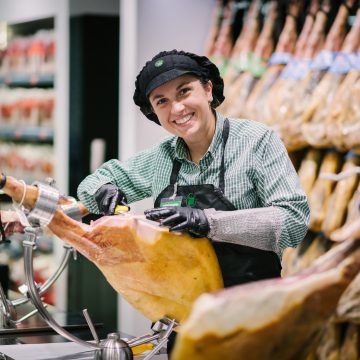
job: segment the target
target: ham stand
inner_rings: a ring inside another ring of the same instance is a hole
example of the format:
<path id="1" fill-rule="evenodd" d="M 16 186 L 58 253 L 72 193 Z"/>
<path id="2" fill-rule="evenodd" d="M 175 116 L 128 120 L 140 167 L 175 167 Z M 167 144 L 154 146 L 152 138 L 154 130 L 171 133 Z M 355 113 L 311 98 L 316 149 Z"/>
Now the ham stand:
<path id="1" fill-rule="evenodd" d="M 20 291 L 25 295 L 23 298 L 12 301 L 8 300 L 0 283 L 0 295 L 1 299 L 0 308 L 0 328 L 13 328 L 20 323 L 34 314 L 38 313 L 53 330 L 68 340 L 93 350 L 93 357 L 87 357 L 87 359 L 105 360 L 133 360 L 133 355 L 132 348 L 144 344 L 151 344 L 155 347 L 143 357 L 137 359 L 149 360 L 155 356 L 163 346 L 167 343 L 169 335 L 177 324 L 174 320 L 164 318 L 156 322 L 151 329 L 151 333 L 129 340 L 120 338 L 120 334 L 116 333 L 112 333 L 108 334 L 106 339 L 100 341 L 90 317 L 85 308 L 83 311 L 84 316 L 95 342 L 90 342 L 84 341 L 70 333 L 54 320 L 41 299 L 41 295 L 55 282 L 67 265 L 72 252 L 76 254 L 75 250 L 69 246 L 65 246 L 65 253 L 58 269 L 41 287 L 34 281 L 33 254 L 36 249 L 37 240 L 42 231 L 42 227 L 46 226 L 51 220 L 54 213 L 58 205 L 59 194 L 57 190 L 50 186 L 40 183 L 36 183 L 39 189 L 39 196 L 35 206 L 31 211 L 25 214 L 29 222 L 29 226 L 25 227 L 25 238 L 23 242 L 24 252 L 24 267 L 26 284 L 20 287 Z M 21 305 L 29 301 L 31 301 L 35 309 L 20 319 L 16 320 L 15 306 Z M 75 203 L 62 209 L 70 216 L 79 221 Z"/>

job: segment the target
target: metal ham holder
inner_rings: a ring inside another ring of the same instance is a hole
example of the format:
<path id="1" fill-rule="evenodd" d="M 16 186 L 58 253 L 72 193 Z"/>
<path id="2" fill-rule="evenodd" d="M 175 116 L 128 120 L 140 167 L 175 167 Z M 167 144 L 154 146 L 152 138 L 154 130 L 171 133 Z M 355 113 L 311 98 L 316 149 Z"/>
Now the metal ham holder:
<path id="1" fill-rule="evenodd" d="M 58 190 L 53 187 L 43 183 L 37 182 L 33 184 L 39 188 L 38 198 L 34 208 L 25 214 L 29 225 L 25 227 L 25 237 L 23 241 L 24 253 L 25 284 L 18 288 L 25 297 L 12 301 L 8 300 L 0 283 L 0 328 L 14 328 L 21 322 L 38 313 L 54 331 L 68 340 L 89 348 L 93 350 L 94 356 L 85 359 L 108 360 L 133 360 L 132 348 L 144 344 L 150 344 L 155 347 L 143 357 L 137 359 L 148 360 L 155 356 L 167 342 L 169 336 L 177 324 L 174 320 L 167 318 L 160 319 L 151 328 L 151 333 L 130 340 L 121 338 L 119 333 L 109 333 L 106 339 L 100 341 L 92 321 L 86 309 L 82 311 L 95 342 L 87 342 L 73 335 L 55 321 L 40 297 L 54 284 L 68 264 L 72 252 L 76 260 L 76 250 L 69 246 L 65 245 L 65 253 L 57 270 L 43 285 L 39 286 L 34 279 L 33 256 L 37 246 L 37 240 L 43 228 L 49 224 L 58 206 L 59 196 Z M 81 222 L 81 214 L 75 201 L 72 205 L 61 205 L 63 211 L 69 216 L 76 220 Z M 31 301 L 35 309 L 16 321 L 16 314 L 15 307 Z"/>

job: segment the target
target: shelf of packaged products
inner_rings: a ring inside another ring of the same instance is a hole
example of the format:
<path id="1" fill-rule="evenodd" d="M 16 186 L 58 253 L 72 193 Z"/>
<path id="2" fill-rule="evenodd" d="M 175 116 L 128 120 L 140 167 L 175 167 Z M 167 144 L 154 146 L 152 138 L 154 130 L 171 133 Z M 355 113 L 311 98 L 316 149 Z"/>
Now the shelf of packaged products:
<path id="1" fill-rule="evenodd" d="M 40 74 L 42 75 L 34 74 L 10 74 L 5 76 L 0 76 L 0 85 L 14 86 L 19 87 L 32 87 L 36 86 L 39 87 L 54 87 L 54 74 Z"/>
<path id="2" fill-rule="evenodd" d="M 0 126 L 0 140 L 7 141 L 17 141 L 34 142 L 49 143 L 53 143 L 54 137 L 54 132 L 53 128 L 40 126 L 27 127 L 17 126 Z"/>

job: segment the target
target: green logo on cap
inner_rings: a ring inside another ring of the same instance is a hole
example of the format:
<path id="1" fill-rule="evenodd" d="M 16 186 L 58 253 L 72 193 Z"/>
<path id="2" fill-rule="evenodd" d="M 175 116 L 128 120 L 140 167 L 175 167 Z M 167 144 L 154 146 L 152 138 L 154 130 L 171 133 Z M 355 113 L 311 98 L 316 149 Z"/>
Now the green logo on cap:
<path id="1" fill-rule="evenodd" d="M 162 59 L 160 59 L 156 61 L 154 65 L 155 67 L 159 67 L 163 65 L 164 64 L 164 60 Z"/>

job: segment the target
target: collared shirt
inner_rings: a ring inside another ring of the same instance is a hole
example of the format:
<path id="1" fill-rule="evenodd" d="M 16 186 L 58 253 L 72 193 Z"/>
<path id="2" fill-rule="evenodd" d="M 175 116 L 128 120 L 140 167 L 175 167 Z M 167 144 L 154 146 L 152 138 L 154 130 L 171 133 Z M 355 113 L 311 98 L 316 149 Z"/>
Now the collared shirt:
<path id="1" fill-rule="evenodd" d="M 243 119 L 230 119 L 230 131 L 225 150 L 225 195 L 234 205 L 238 209 L 264 208 L 273 206 L 281 209 L 282 217 L 282 234 L 280 238 L 280 249 L 290 246 L 295 246 L 302 240 L 305 233 L 309 215 L 309 209 L 305 194 L 300 185 L 298 177 L 281 140 L 272 130 L 263 124 L 254 121 Z M 191 185 L 210 184 L 219 185 L 219 176 L 222 154 L 222 134 L 224 118 L 221 114 L 217 113 L 215 134 L 207 152 L 197 165 L 188 159 L 188 150 L 184 141 L 180 138 L 172 136 L 123 162 L 114 159 L 105 163 L 92 174 L 83 180 L 78 189 L 78 197 L 91 212 L 98 213 L 98 208 L 93 196 L 96 191 L 105 183 L 112 183 L 118 186 L 124 193 L 129 203 L 151 197 L 155 200 L 162 190 L 169 185 L 170 177 L 174 159 L 177 158 L 182 164 L 178 177 L 178 185 Z"/>

